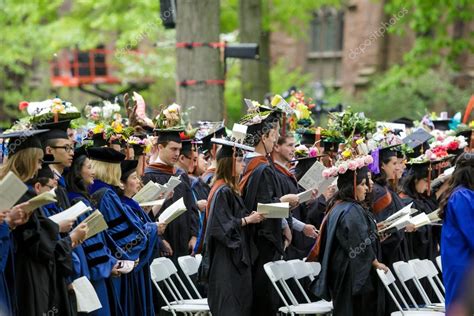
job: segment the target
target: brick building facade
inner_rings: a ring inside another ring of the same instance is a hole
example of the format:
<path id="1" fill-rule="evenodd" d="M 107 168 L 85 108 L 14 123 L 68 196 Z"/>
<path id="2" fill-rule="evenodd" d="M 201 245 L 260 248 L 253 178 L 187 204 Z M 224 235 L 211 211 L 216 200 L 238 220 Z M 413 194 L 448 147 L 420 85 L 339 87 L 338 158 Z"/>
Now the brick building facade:
<path id="1" fill-rule="evenodd" d="M 404 23 L 403 18 L 407 12 L 403 10 L 392 16 L 387 16 L 383 10 L 383 3 L 370 0 L 353 0 L 341 10 L 325 9 L 317 12 L 311 24 L 307 26 L 307 40 L 296 40 L 280 32 L 273 32 L 271 38 L 271 58 L 273 63 L 280 58 L 285 58 L 289 63 L 290 68 L 301 67 L 305 72 L 313 74 L 314 81 L 320 81 L 353 94 L 365 89 L 374 74 L 387 70 L 391 65 L 402 62 L 403 54 L 410 50 L 415 38 L 414 34 L 409 32 L 402 37 L 387 33 L 387 28 L 396 23 Z M 465 86 L 474 80 L 474 56 L 466 53 L 458 59 L 463 71 L 455 79 L 460 86 Z M 462 29 L 463 36 L 474 31 L 474 21 Z"/>

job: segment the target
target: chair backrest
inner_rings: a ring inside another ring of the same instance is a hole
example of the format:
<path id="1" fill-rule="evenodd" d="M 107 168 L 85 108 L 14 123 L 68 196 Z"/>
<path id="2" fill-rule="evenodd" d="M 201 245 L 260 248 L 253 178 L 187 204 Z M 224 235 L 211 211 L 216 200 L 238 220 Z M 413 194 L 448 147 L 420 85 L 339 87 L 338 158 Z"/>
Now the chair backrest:
<path id="1" fill-rule="evenodd" d="M 168 278 L 170 275 L 162 260 L 158 260 L 161 258 L 156 258 L 158 259 L 154 259 L 150 266 L 151 275 L 152 279 L 156 282 L 160 282 Z"/>
<path id="2" fill-rule="evenodd" d="M 165 257 L 161 257 L 154 260 L 161 260 L 161 262 L 163 262 L 164 267 L 167 269 L 170 276 L 164 281 L 168 281 L 171 285 L 171 288 L 173 288 L 176 294 L 180 301 L 181 301 L 185 298 L 184 297 L 181 293 L 171 277 L 172 276 L 173 276 L 177 279 L 179 283 L 189 299 L 193 299 L 193 298 L 188 289 L 185 285 L 178 273 L 178 271 L 171 259 Z"/>
<path id="3" fill-rule="evenodd" d="M 395 262 L 393 265 L 393 269 L 394 269 L 397 276 L 400 280 L 401 282 L 405 282 L 409 280 L 414 280 L 412 279 L 416 278 L 413 268 L 410 267 L 406 262 L 400 261 L 399 262 Z"/>
<path id="4" fill-rule="evenodd" d="M 427 259 L 421 261 L 423 264 L 428 277 L 434 277 L 438 275 L 438 273 L 439 273 L 434 264 L 431 260 Z"/>
<path id="5" fill-rule="evenodd" d="M 383 270 L 377 269 L 377 273 L 380 279 L 385 286 L 388 286 L 394 283 L 396 280 L 393 274 L 390 270 L 386 273 Z"/>
<path id="6" fill-rule="evenodd" d="M 393 268 L 397 276 L 400 280 L 402 282 L 402 286 L 408 295 L 413 305 L 418 309 L 418 306 L 411 293 L 406 285 L 406 281 L 412 280 L 416 288 L 422 297 L 426 305 L 431 304 L 427 295 L 419 281 L 420 278 L 414 270 L 413 265 L 420 265 L 420 263 L 414 262 L 411 264 L 404 262 L 400 261 L 393 264 Z M 417 266 L 420 271 L 420 275 L 427 273 L 420 270 L 424 270 L 424 267 Z"/>
<path id="7" fill-rule="evenodd" d="M 285 281 L 294 277 L 295 277 L 296 274 L 294 270 L 286 261 L 281 260 L 279 261 L 274 262 L 275 266 L 275 269 L 279 270 L 281 278 L 281 279 L 285 280 Z"/>
<path id="8" fill-rule="evenodd" d="M 193 275 L 197 273 L 199 268 L 199 263 L 198 259 L 189 255 L 185 256 L 183 256 L 178 258 L 178 263 L 180 267 L 184 274 L 188 275 Z"/>
<path id="9" fill-rule="evenodd" d="M 190 276 L 196 274 L 198 271 L 200 263 L 200 259 L 202 259 L 202 257 L 199 259 L 195 257 L 191 256 L 187 255 L 189 256 L 183 256 L 178 258 L 178 263 L 185 276 L 185 277 L 196 295 L 200 300 L 202 297 L 195 285 L 191 279 Z"/>
<path id="10" fill-rule="evenodd" d="M 436 261 L 439 268 L 442 273 L 442 267 L 441 256 L 437 256 L 439 257 L 436 257 Z"/>
<path id="11" fill-rule="evenodd" d="M 426 265 L 419 259 L 413 259 L 407 262 L 412 267 L 414 272 L 415 272 L 415 277 L 419 280 L 428 276 L 428 272 L 426 269 Z"/>
<path id="12" fill-rule="evenodd" d="M 269 262 L 263 265 L 264 270 L 278 294 L 282 301 L 284 302 L 285 306 L 289 308 L 289 306 L 288 302 L 278 286 L 277 283 L 278 282 L 282 279 L 281 274 L 281 268 L 276 267 L 278 265 L 273 262 Z"/>
<path id="13" fill-rule="evenodd" d="M 293 260 L 288 261 L 288 263 L 293 269 L 295 274 L 295 278 L 297 279 L 301 279 L 307 277 L 313 273 L 312 269 L 310 269 L 310 266 L 306 265 L 306 263 L 301 260 L 297 259 L 293 259 Z"/>
<path id="14" fill-rule="evenodd" d="M 318 276 L 321 270 L 321 264 L 318 262 L 309 262 L 309 264 L 313 272 L 313 276 Z"/>

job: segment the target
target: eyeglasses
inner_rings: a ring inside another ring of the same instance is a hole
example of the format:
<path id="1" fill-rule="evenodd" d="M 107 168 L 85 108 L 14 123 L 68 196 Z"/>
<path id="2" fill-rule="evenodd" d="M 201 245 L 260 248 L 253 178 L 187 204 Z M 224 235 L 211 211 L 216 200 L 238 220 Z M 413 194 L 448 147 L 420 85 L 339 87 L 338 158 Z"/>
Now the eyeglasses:
<path id="1" fill-rule="evenodd" d="M 67 145 L 63 146 L 51 146 L 51 148 L 55 148 L 56 149 L 61 148 L 65 150 L 67 152 L 72 152 L 74 149 L 74 147 L 70 145 Z"/>
<path id="2" fill-rule="evenodd" d="M 48 189 L 52 190 L 56 188 L 55 187 L 47 184 L 43 186 L 50 188 Z"/>

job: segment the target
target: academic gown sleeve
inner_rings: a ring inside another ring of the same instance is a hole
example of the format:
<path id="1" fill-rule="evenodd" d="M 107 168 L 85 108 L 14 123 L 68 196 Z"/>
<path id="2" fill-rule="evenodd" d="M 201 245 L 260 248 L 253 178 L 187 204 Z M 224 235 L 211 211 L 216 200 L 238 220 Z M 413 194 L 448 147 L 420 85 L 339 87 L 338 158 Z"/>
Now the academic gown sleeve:
<path id="1" fill-rule="evenodd" d="M 132 260 L 134 261 L 138 259 L 140 254 L 146 247 L 147 240 L 144 232 L 140 229 L 139 220 L 133 213 L 124 206 L 115 192 L 108 188 L 97 205 L 108 225 L 107 233 L 110 237 L 108 241 L 113 243 L 108 246 L 113 252 L 114 257 L 119 259 Z"/>

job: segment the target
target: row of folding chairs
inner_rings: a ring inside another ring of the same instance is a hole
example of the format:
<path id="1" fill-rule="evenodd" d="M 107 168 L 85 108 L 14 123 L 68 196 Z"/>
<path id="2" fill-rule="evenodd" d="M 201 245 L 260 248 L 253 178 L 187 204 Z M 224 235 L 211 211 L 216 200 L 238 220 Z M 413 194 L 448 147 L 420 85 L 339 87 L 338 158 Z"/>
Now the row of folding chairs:
<path id="1" fill-rule="evenodd" d="M 319 263 L 315 262 L 306 262 L 296 259 L 294 260 L 269 262 L 264 265 L 264 269 L 284 305 L 279 308 L 279 312 L 283 314 L 299 315 L 316 314 L 331 314 L 333 309 L 332 302 L 328 302 L 324 300 L 312 302 L 308 296 L 301 283 L 303 279 L 308 278 L 312 281 L 320 273 L 321 267 Z M 295 281 L 297 290 L 301 293 L 294 293 L 288 284 L 290 280 Z M 298 302 L 296 296 L 303 297 L 305 302 Z"/>
<path id="2" fill-rule="evenodd" d="M 155 259 L 150 266 L 152 281 L 161 297 L 166 305 L 160 309 L 170 312 L 174 315 L 178 313 L 182 313 L 186 315 L 205 315 L 210 314 L 207 298 L 202 298 L 190 276 L 197 273 L 202 257 L 198 254 L 196 257 L 186 256 L 178 258 L 178 263 L 186 279 L 188 286 L 179 275 L 178 270 L 174 264 L 169 258 L 163 257 Z M 166 294 L 164 290 L 168 291 Z"/>
<path id="3" fill-rule="evenodd" d="M 439 277 L 439 273 L 434 263 L 430 260 L 413 259 L 407 262 L 400 261 L 393 264 L 393 269 L 399 280 L 405 293 L 408 297 L 411 304 L 410 306 L 396 283 L 396 280 L 391 270 L 386 273 L 381 270 L 377 270 L 378 275 L 388 293 L 400 311 L 391 314 L 392 316 L 405 315 L 409 316 L 414 315 L 444 315 L 445 309 L 445 288 Z M 421 280 L 427 280 L 427 283 L 434 292 L 437 298 L 438 302 L 432 302 L 422 284 Z M 408 286 L 409 283 L 414 284 L 414 288 L 421 297 L 424 303 L 423 307 L 417 304 Z M 440 259 L 435 259 L 441 271 L 442 268 Z"/>

